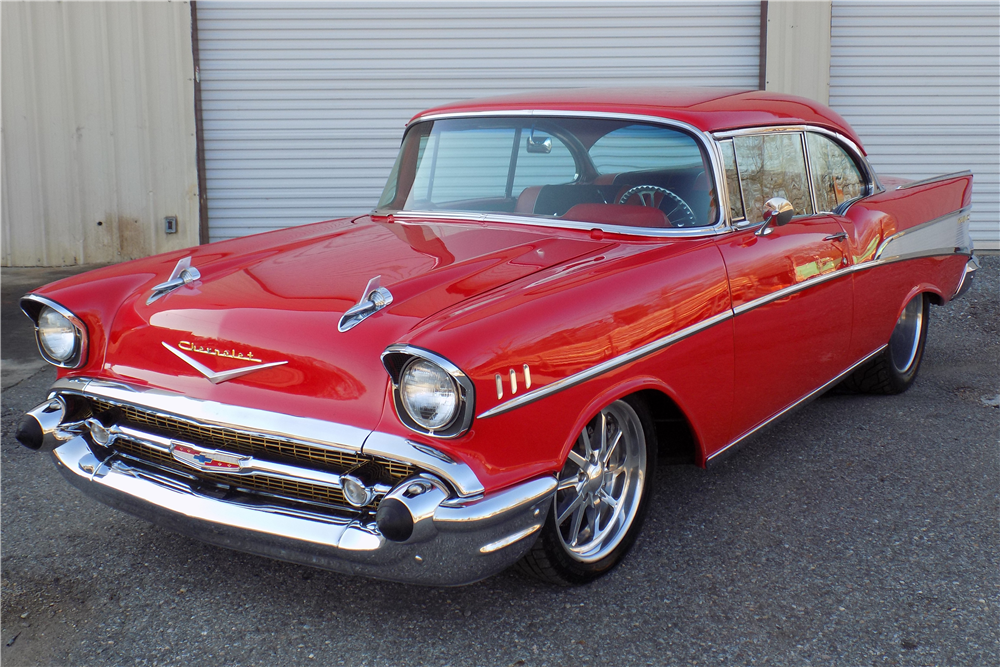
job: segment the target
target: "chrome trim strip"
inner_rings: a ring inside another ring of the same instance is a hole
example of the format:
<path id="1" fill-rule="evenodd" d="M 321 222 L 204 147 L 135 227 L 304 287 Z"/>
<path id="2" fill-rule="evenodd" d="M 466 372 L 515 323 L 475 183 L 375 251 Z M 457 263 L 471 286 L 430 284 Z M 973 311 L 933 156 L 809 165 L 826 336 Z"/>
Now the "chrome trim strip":
<path id="1" fill-rule="evenodd" d="M 825 274 L 810 278 L 802 282 L 794 284 L 748 302 L 741 304 L 733 309 L 734 315 L 739 315 L 808 288 L 839 277 L 844 277 L 852 273 L 851 266 L 843 269 L 838 269 Z"/>
<path id="2" fill-rule="evenodd" d="M 631 351 L 612 358 L 590 368 L 521 395 L 484 412 L 477 417 L 481 419 L 498 415 L 538 400 L 586 381 L 658 351 L 719 323 L 731 319 L 734 311 L 726 310 L 696 324 L 644 345 Z"/>
<path id="3" fill-rule="evenodd" d="M 255 371 L 282 365 L 287 364 L 287 361 L 282 361 L 245 367 L 224 371 L 216 372 L 192 358 L 165 342 L 161 341 L 162 345 L 176 356 L 196 370 L 212 383 L 217 384 L 246 375 Z"/>
<path id="4" fill-rule="evenodd" d="M 717 191 L 725 185 L 724 165 L 711 137 L 703 131 L 687 123 L 665 117 L 637 114 L 564 110 L 523 109 L 519 110 L 495 110 L 472 112 L 449 112 L 417 116 L 407 123 L 406 130 L 414 123 L 447 119 L 487 117 L 564 117 L 635 121 L 659 125 L 684 131 L 693 136 L 699 141 L 712 163 L 712 169 Z M 473 219 L 490 222 L 506 222 L 544 226 L 591 230 L 600 228 L 603 232 L 651 237 L 716 235 L 728 231 L 727 215 L 720 205 L 716 222 L 697 229 L 656 230 L 634 227 L 617 227 L 605 228 L 596 223 L 575 223 L 571 221 L 555 221 L 560 224 L 541 223 L 535 218 L 516 216 L 489 216 L 477 219 L 470 215 L 460 216 L 468 220 Z M 382 215 L 390 214 L 395 217 L 404 212 L 384 211 Z M 438 213 L 421 213 L 422 217 Z M 688 232 L 705 230 L 694 234 Z"/>
<path id="5" fill-rule="evenodd" d="M 867 355 L 831 380 L 820 387 L 808 393 L 793 403 L 749 430 L 730 443 L 707 458 L 706 463 L 710 462 L 748 438 L 797 407 L 834 386 L 859 367 L 886 349 L 887 345 L 883 345 L 875 351 Z"/>
<path id="6" fill-rule="evenodd" d="M 480 547 L 480 553 L 487 554 L 497 551 L 514 543 L 536 532 L 542 527 L 542 523 L 530 526 L 502 539 Z"/>
<path id="7" fill-rule="evenodd" d="M 372 433 L 365 442 L 362 452 L 366 456 L 387 458 L 411 463 L 415 466 L 438 475 L 453 486 L 460 496 L 466 497 L 477 496 L 484 492 L 484 486 L 469 466 L 428 445 L 410 441 L 405 438 L 376 431 Z"/>
<path id="8" fill-rule="evenodd" d="M 252 435 L 267 435 L 287 441 L 299 441 L 325 449 L 359 453 L 369 430 L 332 422 L 197 399 L 159 389 L 134 387 L 121 383 L 89 378 L 58 379 L 50 391 L 77 393 L 160 412 L 186 421 L 221 427 Z"/>
<path id="9" fill-rule="evenodd" d="M 435 523 L 444 528 L 451 525 L 459 526 L 463 524 L 483 522 L 487 523 L 513 509 L 524 508 L 552 494 L 556 490 L 557 482 L 553 476 L 543 476 L 493 494 L 480 500 L 466 502 L 446 501 L 435 510 L 434 517 Z"/>
<path id="10" fill-rule="evenodd" d="M 77 368 L 83 366 L 86 362 L 89 349 L 89 333 L 84 322 L 68 309 L 56 302 L 40 295 L 29 293 L 21 298 L 19 302 L 22 312 L 31 319 L 34 325 L 36 344 L 43 360 L 52 365 L 63 368 Z M 69 320 L 76 330 L 77 349 L 68 362 L 61 362 L 49 356 L 46 352 L 40 340 L 37 319 L 26 310 L 24 306 L 25 301 L 39 304 L 51 308 Z"/>
<path id="11" fill-rule="evenodd" d="M 954 172 L 931 177 L 925 179 L 904 184 L 897 187 L 896 190 L 904 190 L 918 187 L 942 181 L 973 175 L 972 170 L 963 170 L 965 171 Z"/>

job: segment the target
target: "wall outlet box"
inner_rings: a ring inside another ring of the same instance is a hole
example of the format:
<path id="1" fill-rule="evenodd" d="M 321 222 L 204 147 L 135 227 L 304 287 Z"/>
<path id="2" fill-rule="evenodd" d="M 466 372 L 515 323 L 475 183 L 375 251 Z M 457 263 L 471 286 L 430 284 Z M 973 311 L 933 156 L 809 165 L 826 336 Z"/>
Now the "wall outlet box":
<path id="1" fill-rule="evenodd" d="M 176 216 L 169 216 L 164 218 L 164 229 L 166 234 L 173 234 L 177 233 L 178 229 L 178 220 Z"/>

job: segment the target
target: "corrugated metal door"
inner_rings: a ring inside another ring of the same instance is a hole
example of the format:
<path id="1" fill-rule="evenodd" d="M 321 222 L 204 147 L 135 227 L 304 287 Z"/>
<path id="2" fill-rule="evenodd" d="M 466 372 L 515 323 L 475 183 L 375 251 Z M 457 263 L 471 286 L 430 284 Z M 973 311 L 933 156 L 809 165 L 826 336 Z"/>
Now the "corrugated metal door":
<path id="1" fill-rule="evenodd" d="M 919 179 L 943 173 L 971 169 L 975 176 L 971 230 L 978 249 L 1000 249 L 1000 3 L 873 3 L 833 2 L 832 13 L 830 103 L 858 132 L 878 173 Z"/>
<path id="2" fill-rule="evenodd" d="M 443 3 L 231 4 L 198 2 L 197 11 L 211 241 L 368 211 L 375 205 L 394 159 L 405 122 L 421 109 L 451 100 L 550 87 L 650 85 L 700 85 L 758 88 L 760 2 L 682 3 L 593 2 Z"/>

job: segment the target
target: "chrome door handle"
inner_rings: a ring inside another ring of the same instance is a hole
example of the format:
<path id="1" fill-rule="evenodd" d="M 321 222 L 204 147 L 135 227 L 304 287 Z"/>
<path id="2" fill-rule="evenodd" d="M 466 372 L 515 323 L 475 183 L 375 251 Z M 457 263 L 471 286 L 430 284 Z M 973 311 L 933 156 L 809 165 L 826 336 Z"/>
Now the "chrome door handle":
<path id="1" fill-rule="evenodd" d="M 848 236 L 846 232 L 840 232 L 825 237 L 823 240 L 826 241 L 842 240 L 846 240 Z"/>

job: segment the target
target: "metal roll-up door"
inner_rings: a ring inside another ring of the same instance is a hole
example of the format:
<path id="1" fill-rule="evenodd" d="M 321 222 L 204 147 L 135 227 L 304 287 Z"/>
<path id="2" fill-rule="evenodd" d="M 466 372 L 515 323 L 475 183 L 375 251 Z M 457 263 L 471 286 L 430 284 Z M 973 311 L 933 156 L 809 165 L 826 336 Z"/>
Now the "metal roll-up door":
<path id="1" fill-rule="evenodd" d="M 857 130 L 878 173 L 917 179 L 970 168 L 975 174 L 971 231 L 977 249 L 1000 249 L 1000 21 L 1000 6 L 996 3 L 873 3 L 833 2 L 832 11 L 830 104 Z"/>
<path id="2" fill-rule="evenodd" d="M 197 16 L 210 237 L 213 241 L 267 230 L 366 212 L 375 205 L 396 153 L 405 122 L 419 110 L 451 100 L 553 87 L 670 85 L 758 88 L 760 2 L 679 3 L 611 2 L 445 3 L 229 4 L 197 2 Z"/>

